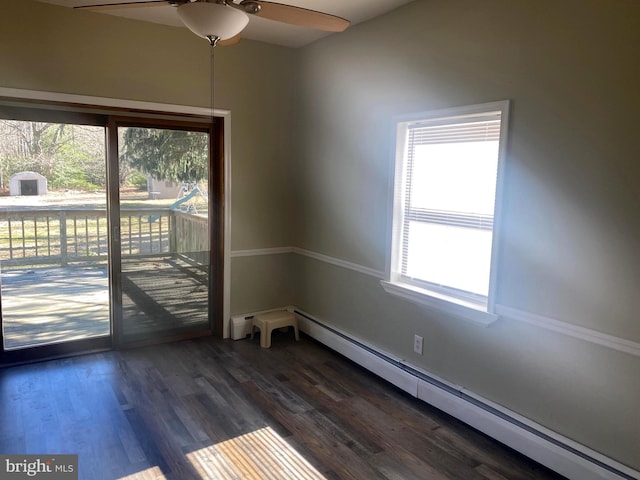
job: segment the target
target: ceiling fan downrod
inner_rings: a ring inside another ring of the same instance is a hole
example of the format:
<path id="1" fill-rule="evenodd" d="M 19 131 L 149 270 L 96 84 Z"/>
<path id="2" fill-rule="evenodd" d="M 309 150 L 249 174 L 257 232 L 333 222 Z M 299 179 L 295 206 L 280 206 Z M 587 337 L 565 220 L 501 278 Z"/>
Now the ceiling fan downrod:
<path id="1" fill-rule="evenodd" d="M 215 35 L 207 35 L 206 38 L 209 42 L 211 47 L 215 47 L 220 39 L 220 37 Z"/>

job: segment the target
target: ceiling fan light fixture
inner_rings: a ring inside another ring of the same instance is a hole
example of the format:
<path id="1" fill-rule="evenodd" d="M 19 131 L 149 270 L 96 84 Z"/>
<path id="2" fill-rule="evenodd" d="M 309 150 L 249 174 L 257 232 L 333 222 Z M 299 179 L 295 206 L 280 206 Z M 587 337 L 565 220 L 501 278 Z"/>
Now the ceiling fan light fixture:
<path id="1" fill-rule="evenodd" d="M 236 36 L 245 28 L 249 21 L 248 15 L 242 11 L 221 3 L 197 2 L 191 2 L 180 5 L 177 9 L 178 15 L 187 28 L 197 35 L 206 39 L 216 38 L 223 40 L 229 39 Z"/>

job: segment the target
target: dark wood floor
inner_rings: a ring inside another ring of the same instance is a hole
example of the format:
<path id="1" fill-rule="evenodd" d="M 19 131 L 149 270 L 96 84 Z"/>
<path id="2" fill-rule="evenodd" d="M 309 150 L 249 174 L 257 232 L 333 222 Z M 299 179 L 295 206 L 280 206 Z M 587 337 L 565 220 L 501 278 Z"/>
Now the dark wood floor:
<path id="1" fill-rule="evenodd" d="M 0 453 L 79 453 L 79 478 L 83 480 L 127 478 L 136 479 L 252 479 L 256 478 L 316 480 L 433 479 L 491 480 L 510 479 L 557 479 L 562 478 L 423 403 L 416 400 L 305 337 L 296 343 L 289 334 L 274 332 L 272 349 L 260 349 L 259 339 L 236 341 L 208 338 L 124 351 L 95 354 L 0 370 Z"/>

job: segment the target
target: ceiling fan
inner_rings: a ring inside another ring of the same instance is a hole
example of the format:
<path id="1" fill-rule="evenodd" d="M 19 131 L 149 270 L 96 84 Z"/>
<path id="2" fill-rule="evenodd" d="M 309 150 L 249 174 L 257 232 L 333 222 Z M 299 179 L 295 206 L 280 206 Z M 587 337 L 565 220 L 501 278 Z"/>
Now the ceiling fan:
<path id="1" fill-rule="evenodd" d="M 86 10 L 100 11 L 130 8 L 151 7 L 165 4 L 176 7 L 177 14 L 184 25 L 197 35 L 207 39 L 212 46 L 233 44 L 239 42 L 239 35 L 249 22 L 249 16 L 252 15 L 297 26 L 332 32 L 342 32 L 349 26 L 350 22 L 344 18 L 317 11 L 284 4 L 261 0 L 139 0 L 122 3 L 98 4 L 73 7 Z"/>

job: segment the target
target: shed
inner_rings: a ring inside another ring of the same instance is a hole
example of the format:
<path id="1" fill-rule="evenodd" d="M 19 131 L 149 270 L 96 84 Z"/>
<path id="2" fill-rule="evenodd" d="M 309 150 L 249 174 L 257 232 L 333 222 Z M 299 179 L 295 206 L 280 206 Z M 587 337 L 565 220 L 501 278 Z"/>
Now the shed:
<path id="1" fill-rule="evenodd" d="M 25 171 L 23 172 L 19 172 L 11 176 L 9 180 L 9 192 L 11 196 L 26 195 L 47 195 L 47 179 L 42 175 L 35 172 Z"/>
<path id="2" fill-rule="evenodd" d="M 159 180 L 149 175 L 147 177 L 147 188 L 149 199 L 176 199 L 181 191 L 182 185 L 180 184 L 165 180 Z"/>

